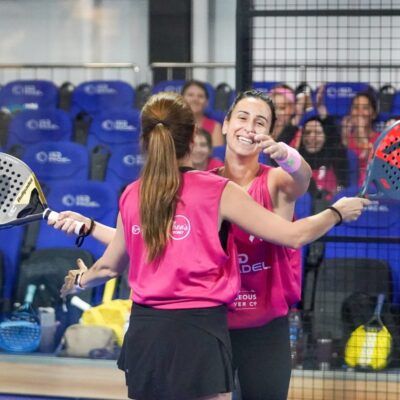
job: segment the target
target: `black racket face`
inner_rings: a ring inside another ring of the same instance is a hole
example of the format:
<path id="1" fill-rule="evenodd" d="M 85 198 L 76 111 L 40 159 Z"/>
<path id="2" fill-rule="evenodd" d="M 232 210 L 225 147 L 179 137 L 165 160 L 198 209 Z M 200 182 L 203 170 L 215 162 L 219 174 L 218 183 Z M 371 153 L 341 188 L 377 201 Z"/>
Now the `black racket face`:
<path id="1" fill-rule="evenodd" d="M 0 153 L 0 226 L 23 223 L 23 217 L 37 213 L 42 213 L 46 206 L 45 198 L 33 173 L 27 165 L 20 160 L 5 153 Z"/>

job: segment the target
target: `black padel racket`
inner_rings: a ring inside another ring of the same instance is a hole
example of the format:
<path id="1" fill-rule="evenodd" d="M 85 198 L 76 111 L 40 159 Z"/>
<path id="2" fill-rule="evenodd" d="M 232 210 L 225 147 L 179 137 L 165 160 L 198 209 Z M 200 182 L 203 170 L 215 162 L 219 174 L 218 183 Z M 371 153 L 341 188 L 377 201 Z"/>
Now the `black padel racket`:
<path id="1" fill-rule="evenodd" d="M 0 229 L 9 228 L 18 225 L 27 224 L 31 222 L 43 219 L 47 219 L 54 220 L 58 219 L 58 213 L 49 209 L 46 200 L 39 183 L 36 177 L 30 168 L 22 161 L 12 156 L 5 153 L 0 153 Z M 83 223 L 77 223 L 75 227 L 75 234 L 80 235 L 83 231 L 84 227 Z"/>
<path id="2" fill-rule="evenodd" d="M 374 199 L 383 199 L 400 200 L 400 120 L 383 130 L 376 141 L 371 152 L 367 169 L 366 176 L 359 196 Z M 376 191 L 373 194 L 368 192 L 371 188 L 372 183 Z"/>

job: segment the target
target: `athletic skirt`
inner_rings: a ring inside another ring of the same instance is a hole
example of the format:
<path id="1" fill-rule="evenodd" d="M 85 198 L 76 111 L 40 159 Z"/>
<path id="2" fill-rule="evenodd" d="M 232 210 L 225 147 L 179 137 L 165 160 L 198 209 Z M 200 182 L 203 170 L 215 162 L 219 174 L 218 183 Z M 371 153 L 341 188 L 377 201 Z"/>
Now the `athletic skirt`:
<path id="1" fill-rule="evenodd" d="M 118 362 L 118 367 L 125 372 L 129 398 L 139 400 L 189 400 L 221 393 L 231 392 L 234 388 L 231 345 L 227 325 L 227 310 L 225 306 L 179 310 L 164 310 L 133 304 L 129 327 L 125 336 L 120 356 Z"/>

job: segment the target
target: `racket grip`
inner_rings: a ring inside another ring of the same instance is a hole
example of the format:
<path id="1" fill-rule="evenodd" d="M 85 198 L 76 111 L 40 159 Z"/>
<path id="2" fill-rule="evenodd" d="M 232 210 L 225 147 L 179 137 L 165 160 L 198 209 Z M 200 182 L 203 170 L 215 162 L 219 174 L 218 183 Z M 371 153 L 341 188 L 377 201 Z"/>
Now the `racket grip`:
<path id="1" fill-rule="evenodd" d="M 59 213 L 50 210 L 50 209 L 46 209 L 43 215 L 44 220 L 45 219 L 47 219 L 55 221 L 58 219 L 59 215 Z M 83 222 L 75 221 L 74 233 L 78 236 L 84 232 L 85 227 Z"/>
<path id="2" fill-rule="evenodd" d="M 77 296 L 73 296 L 71 299 L 70 304 L 73 305 L 83 311 L 89 310 L 91 307 L 91 305 L 83 300 Z"/>

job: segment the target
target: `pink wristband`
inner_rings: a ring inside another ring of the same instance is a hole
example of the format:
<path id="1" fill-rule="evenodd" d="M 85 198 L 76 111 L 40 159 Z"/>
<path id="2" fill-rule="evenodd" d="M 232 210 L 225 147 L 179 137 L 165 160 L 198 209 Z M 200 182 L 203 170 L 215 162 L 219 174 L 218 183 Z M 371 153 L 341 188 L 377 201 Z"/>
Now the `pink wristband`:
<path id="1" fill-rule="evenodd" d="M 282 169 L 289 173 L 291 173 L 295 172 L 300 168 L 302 159 L 300 155 L 297 150 L 291 147 L 282 141 L 281 143 L 286 147 L 287 151 L 287 156 L 285 159 L 281 160 L 275 160 Z"/>

